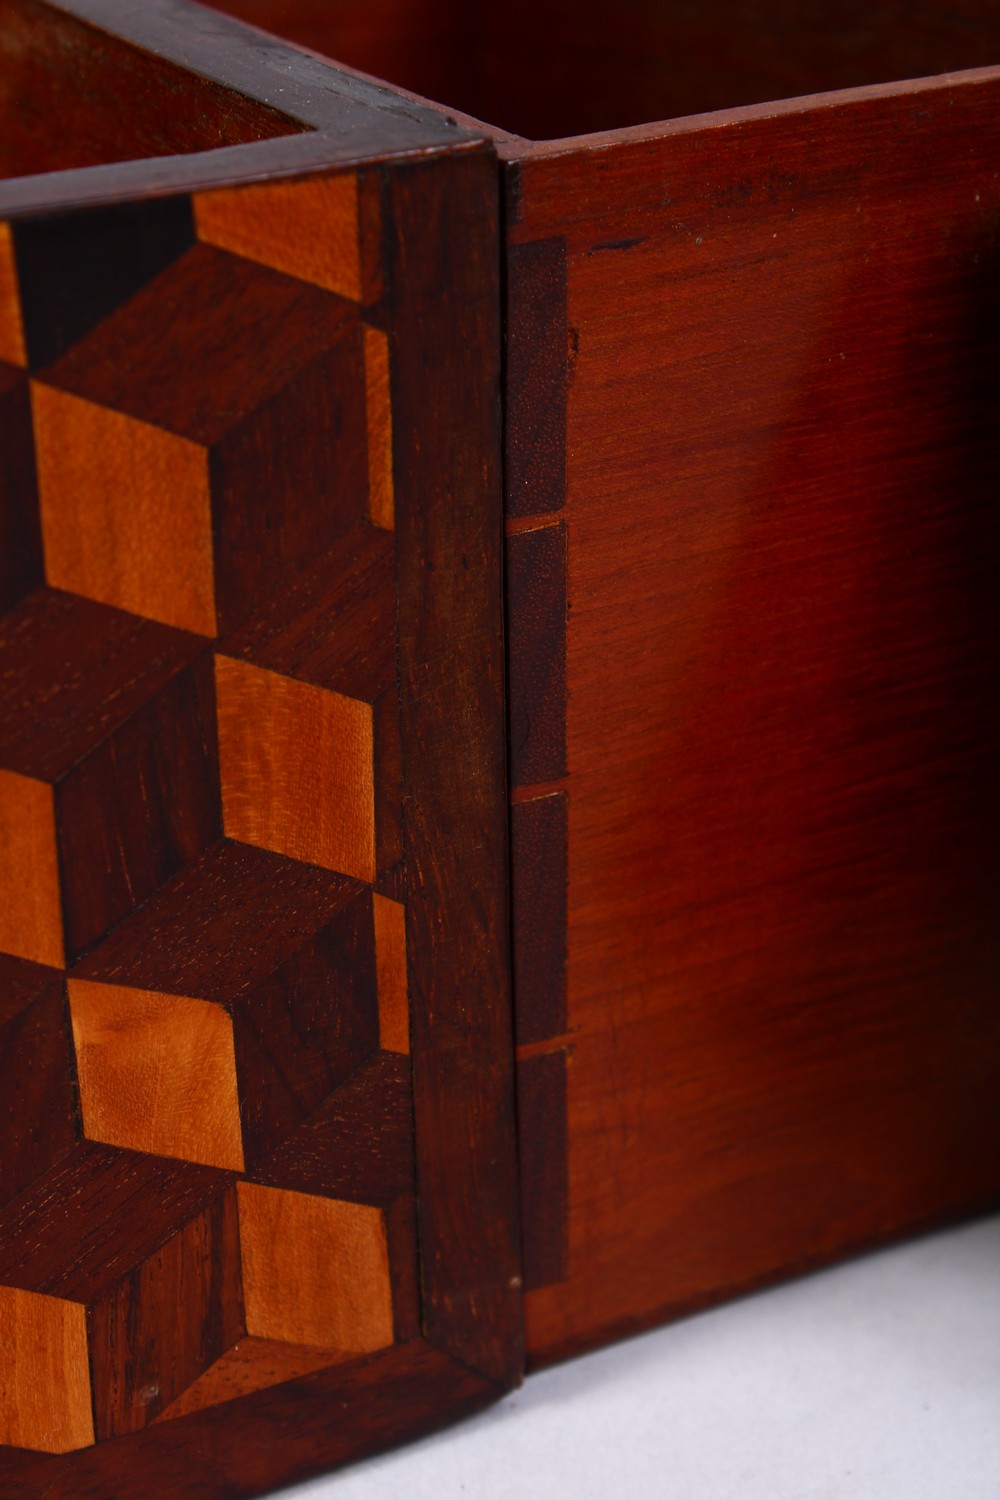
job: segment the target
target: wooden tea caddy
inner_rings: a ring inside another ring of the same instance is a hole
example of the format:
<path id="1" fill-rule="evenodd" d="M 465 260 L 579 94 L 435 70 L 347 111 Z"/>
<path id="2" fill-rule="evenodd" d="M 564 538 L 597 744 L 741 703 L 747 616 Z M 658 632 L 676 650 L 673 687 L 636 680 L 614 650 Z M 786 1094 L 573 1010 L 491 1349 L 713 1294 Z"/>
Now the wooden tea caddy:
<path id="1" fill-rule="evenodd" d="M 995 1205 L 1000 1197 L 1000 1007 L 997 996 L 997 385 L 1000 318 L 1000 12 L 994 5 L 829 7 L 635 5 L 609 34 L 606 6 L 519 6 L 478 19 L 449 5 L 226 3 L 286 41 L 182 0 L 4 0 L 0 10 L 0 689 L 0 1495 L 34 1497 L 246 1496 L 399 1441 L 489 1403 L 534 1366 L 891 1237 Z"/>

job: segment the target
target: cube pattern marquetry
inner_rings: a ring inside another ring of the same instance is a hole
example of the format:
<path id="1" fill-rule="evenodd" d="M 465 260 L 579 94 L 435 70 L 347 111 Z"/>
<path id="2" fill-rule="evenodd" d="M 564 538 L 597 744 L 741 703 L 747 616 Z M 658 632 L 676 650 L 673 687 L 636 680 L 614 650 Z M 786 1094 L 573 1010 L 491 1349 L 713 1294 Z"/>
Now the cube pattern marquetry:
<path id="1" fill-rule="evenodd" d="M 58 226 L 0 225 L 0 819 L 0 1444 L 54 1454 L 86 1447 L 386 1348 L 417 1334 L 405 870 L 402 857 L 390 360 L 373 189 L 363 174 L 349 172 L 68 217 Z M 105 271 L 88 286 L 73 245 L 103 238 Z"/>

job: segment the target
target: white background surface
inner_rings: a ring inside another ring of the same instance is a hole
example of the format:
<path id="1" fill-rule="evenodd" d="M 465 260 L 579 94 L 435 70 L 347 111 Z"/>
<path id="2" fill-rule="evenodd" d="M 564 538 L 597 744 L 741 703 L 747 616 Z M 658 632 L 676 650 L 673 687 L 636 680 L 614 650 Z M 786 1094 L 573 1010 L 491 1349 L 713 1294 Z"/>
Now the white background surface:
<path id="1" fill-rule="evenodd" d="M 605 1500 L 987 1500 L 1000 1500 L 1000 1216 L 906 1244 L 691 1318 L 531 1377 L 525 1386 L 498 1406 L 440 1435 L 281 1493 L 288 1500 Z"/>

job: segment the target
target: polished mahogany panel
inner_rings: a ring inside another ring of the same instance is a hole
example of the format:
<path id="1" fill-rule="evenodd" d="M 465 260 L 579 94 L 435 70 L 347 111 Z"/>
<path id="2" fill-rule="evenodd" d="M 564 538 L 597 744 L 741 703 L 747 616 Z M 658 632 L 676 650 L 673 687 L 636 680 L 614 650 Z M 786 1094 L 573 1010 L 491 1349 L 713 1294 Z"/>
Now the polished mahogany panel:
<path id="1" fill-rule="evenodd" d="M 565 240 L 569 382 L 565 522 L 567 533 L 568 1082 L 569 1274 L 527 1294 L 529 1353 L 537 1362 L 909 1228 L 995 1202 L 1000 1189 L 998 870 L 998 433 L 1000 197 L 996 75 L 966 81 L 747 112 L 653 133 L 540 149 L 511 167 L 510 233 L 517 246 Z"/>

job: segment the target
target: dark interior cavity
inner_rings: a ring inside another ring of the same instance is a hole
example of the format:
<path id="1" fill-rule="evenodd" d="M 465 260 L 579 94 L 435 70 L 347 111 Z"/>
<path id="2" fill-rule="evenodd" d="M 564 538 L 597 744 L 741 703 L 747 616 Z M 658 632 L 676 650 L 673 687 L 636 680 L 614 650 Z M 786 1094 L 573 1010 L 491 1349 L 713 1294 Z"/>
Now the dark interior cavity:
<path id="1" fill-rule="evenodd" d="M 510 0 L 494 8 L 469 5 L 467 0 L 212 0 L 217 8 L 442 104 L 528 138 L 548 139 L 855 86 L 883 83 L 1000 63 L 1000 7 L 995 0 L 824 0 L 555 0 Z"/>
<path id="2" fill-rule="evenodd" d="M 0 7 L 0 177 L 14 177 L 142 158 L 194 152 L 299 132 L 305 127 L 279 112 L 101 32 L 37 0 L 2 0 Z"/>

